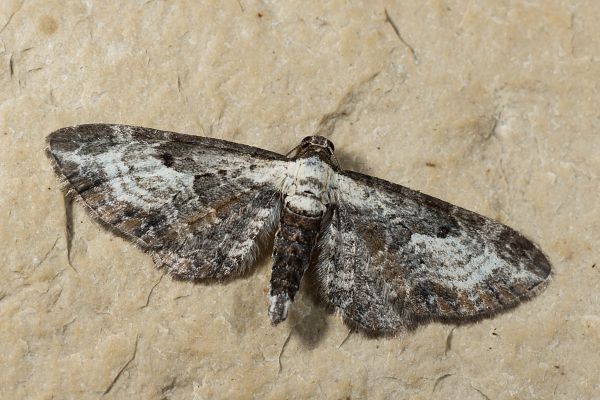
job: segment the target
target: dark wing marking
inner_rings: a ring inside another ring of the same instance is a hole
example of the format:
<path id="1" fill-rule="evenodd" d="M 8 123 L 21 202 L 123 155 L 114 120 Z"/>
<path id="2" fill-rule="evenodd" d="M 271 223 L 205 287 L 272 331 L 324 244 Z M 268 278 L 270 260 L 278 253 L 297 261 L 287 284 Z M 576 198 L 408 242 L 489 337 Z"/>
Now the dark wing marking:
<path id="1" fill-rule="evenodd" d="M 61 129 L 49 135 L 47 152 L 57 174 L 62 177 L 65 189 L 87 207 L 93 217 L 107 228 L 150 252 L 158 266 L 165 266 L 170 273 L 183 279 L 220 278 L 241 273 L 253 262 L 261 239 L 274 231 L 280 208 L 280 188 L 285 175 L 287 162 L 284 156 L 256 148 L 214 139 L 179 134 L 144 128 L 119 125 L 92 124 Z"/>
<path id="2" fill-rule="evenodd" d="M 326 302 L 338 311 L 350 326 L 375 335 L 394 333 L 431 320 L 450 322 L 472 321 L 493 315 L 532 297 L 542 289 L 550 278 L 550 263 L 535 245 L 513 229 L 477 214 L 426 195 L 386 181 L 353 172 L 340 172 L 332 189 L 337 195 L 331 222 L 321 235 L 321 252 L 317 267 L 317 275 Z"/>

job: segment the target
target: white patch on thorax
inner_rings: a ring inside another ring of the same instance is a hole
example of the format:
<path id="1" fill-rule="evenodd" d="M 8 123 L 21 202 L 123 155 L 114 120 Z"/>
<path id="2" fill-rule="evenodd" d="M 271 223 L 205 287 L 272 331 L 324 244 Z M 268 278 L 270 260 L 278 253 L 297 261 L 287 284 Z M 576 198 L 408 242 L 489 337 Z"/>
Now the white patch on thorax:
<path id="1" fill-rule="evenodd" d="M 294 164 L 289 167 L 288 172 L 287 181 L 285 186 L 286 204 L 297 210 L 301 210 L 313 215 L 317 215 L 324 212 L 327 204 L 331 201 L 331 191 L 330 178 L 334 172 L 330 166 L 315 156 L 303 159 L 296 160 Z"/>

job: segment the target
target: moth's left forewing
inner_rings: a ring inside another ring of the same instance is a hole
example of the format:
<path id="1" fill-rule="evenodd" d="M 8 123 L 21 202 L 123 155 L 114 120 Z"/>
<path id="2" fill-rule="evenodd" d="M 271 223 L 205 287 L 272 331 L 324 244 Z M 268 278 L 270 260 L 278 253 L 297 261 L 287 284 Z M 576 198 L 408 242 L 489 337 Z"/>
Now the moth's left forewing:
<path id="1" fill-rule="evenodd" d="M 66 190 L 84 205 L 93 217 L 105 227 L 153 254 L 155 262 L 176 276 L 185 279 L 219 278 L 243 272 L 255 259 L 258 243 L 273 231 L 279 214 L 279 197 L 282 183 L 286 174 L 288 161 L 283 156 L 256 148 L 219 140 L 123 125 L 91 124 L 62 129 L 51 134 L 48 139 L 48 155 Z"/>
<path id="2" fill-rule="evenodd" d="M 341 232 L 330 230 L 338 242 L 336 256 L 324 261 L 319 270 L 322 281 L 332 282 L 351 273 L 357 283 L 345 293 L 347 305 L 334 299 L 333 304 L 348 320 L 365 318 L 358 310 L 372 308 L 358 303 L 372 301 L 378 294 L 370 294 L 368 290 L 382 290 L 385 298 L 379 300 L 381 310 L 389 308 L 388 315 L 393 308 L 403 317 L 404 323 L 397 323 L 397 330 L 426 320 L 461 321 L 477 319 L 495 314 L 535 295 L 547 284 L 550 276 L 550 264 L 539 248 L 518 232 L 498 222 L 432 197 L 386 181 L 353 172 L 343 172 L 336 175 L 335 189 L 337 193 L 338 227 Z M 330 282 L 331 292 L 342 293 Z M 327 262 L 336 268 L 324 268 Z M 380 330 L 373 324 L 372 331 Z"/>

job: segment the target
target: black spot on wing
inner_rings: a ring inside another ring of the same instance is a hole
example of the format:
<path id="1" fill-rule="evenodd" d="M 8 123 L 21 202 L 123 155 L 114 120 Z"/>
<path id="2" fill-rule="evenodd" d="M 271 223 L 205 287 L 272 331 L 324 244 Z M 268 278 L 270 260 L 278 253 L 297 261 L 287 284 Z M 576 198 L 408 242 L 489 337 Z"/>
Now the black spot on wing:
<path id="1" fill-rule="evenodd" d="M 160 154 L 160 156 L 162 163 L 167 167 L 171 167 L 174 163 L 174 159 L 173 155 L 167 152 Z"/>
<path id="2" fill-rule="evenodd" d="M 439 238 L 446 238 L 450 232 L 451 230 L 451 228 L 447 226 L 443 225 L 437 228 L 436 235 Z"/>

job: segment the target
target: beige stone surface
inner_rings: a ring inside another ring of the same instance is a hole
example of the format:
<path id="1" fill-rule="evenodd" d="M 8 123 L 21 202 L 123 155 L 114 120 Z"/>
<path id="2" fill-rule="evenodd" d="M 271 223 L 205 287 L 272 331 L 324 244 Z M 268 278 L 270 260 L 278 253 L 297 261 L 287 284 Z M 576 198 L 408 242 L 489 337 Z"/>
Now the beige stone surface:
<path id="1" fill-rule="evenodd" d="M 1 0 L 0 5 L 0 389 L 2 399 L 304 399 L 576 399 L 598 399 L 600 387 L 600 257 L 597 249 L 600 241 L 600 27 L 600 3 L 594 0 L 472 1 L 364 1 L 117 1 Z M 321 131 L 335 142 L 341 162 L 346 167 L 406 185 L 510 224 L 540 244 L 554 265 L 554 281 L 540 297 L 495 319 L 458 327 L 434 324 L 395 338 L 375 340 L 349 333 L 342 323 L 302 292 L 285 324 L 272 328 L 266 314 L 270 258 L 263 259 L 249 277 L 218 286 L 175 282 L 155 268 L 149 257 L 95 225 L 80 207 L 75 208 L 71 266 L 67 260 L 64 200 L 43 152 L 45 135 L 60 127 L 91 122 L 123 123 L 227 139 L 284 153 L 316 129 L 325 114 L 330 118 Z"/>

